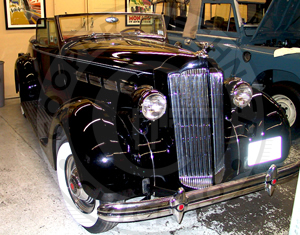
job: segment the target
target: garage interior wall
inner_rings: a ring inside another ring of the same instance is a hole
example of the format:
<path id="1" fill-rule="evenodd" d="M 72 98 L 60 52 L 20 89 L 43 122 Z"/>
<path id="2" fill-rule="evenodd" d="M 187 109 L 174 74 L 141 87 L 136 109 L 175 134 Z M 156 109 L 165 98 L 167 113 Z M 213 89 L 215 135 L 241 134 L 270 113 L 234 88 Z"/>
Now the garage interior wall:
<path id="1" fill-rule="evenodd" d="M 14 72 L 14 67 L 16 59 L 17 59 L 18 53 L 23 52 L 25 53 L 30 51 L 29 44 L 29 40 L 35 33 L 35 29 L 28 29 L 22 30 L 18 29 L 12 30 L 6 30 L 5 21 L 4 4 L 4 0 L 0 5 L 0 15 L 1 19 L 0 34 L 0 60 L 4 62 L 4 72 L 5 94 L 5 98 L 13 98 L 18 96 L 15 91 Z M 121 12 L 125 11 L 125 0 L 113 0 L 109 1 L 93 0 L 45 0 L 46 10 L 46 17 L 52 17 L 53 15 L 69 13 L 92 12 L 113 12 L 117 11 Z"/>

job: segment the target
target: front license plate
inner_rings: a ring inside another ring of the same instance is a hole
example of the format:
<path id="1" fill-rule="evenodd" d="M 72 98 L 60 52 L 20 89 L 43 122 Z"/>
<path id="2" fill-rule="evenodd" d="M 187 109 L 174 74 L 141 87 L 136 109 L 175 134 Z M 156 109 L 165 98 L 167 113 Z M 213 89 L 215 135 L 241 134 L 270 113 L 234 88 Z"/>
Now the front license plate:
<path id="1" fill-rule="evenodd" d="M 253 142 L 248 145 L 248 166 L 251 166 L 271 161 L 280 159 L 281 157 L 281 136 L 277 136 L 279 137 L 276 137 L 260 141 Z"/>

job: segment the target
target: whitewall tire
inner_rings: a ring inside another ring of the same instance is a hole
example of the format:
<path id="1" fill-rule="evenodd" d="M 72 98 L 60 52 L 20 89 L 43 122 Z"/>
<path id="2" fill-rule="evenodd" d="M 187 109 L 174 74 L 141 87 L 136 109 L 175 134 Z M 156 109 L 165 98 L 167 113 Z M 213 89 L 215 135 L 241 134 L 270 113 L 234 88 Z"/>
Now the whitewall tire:
<path id="1" fill-rule="evenodd" d="M 92 233 L 98 233 L 107 231 L 117 225 L 116 223 L 112 223 L 104 221 L 98 218 L 97 213 L 97 209 L 100 204 L 99 200 L 96 200 L 90 197 L 86 194 L 81 186 L 76 166 L 69 143 L 70 142 L 64 141 L 59 147 L 57 153 L 57 174 L 59 186 L 64 200 L 68 210 L 77 223 Z"/>

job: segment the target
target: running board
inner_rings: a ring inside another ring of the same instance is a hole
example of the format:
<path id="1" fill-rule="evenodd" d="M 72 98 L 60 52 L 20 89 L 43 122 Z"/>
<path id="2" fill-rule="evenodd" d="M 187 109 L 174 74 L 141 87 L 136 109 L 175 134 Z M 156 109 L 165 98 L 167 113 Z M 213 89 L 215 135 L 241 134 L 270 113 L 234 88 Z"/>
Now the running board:
<path id="1" fill-rule="evenodd" d="M 46 146 L 48 142 L 49 128 L 49 127 L 51 123 L 52 117 L 47 113 L 43 107 L 38 104 L 38 100 L 33 100 L 35 101 L 25 101 L 21 103 L 21 105 L 24 111 L 26 117 L 30 122 L 31 123 L 34 130 L 42 145 Z"/>

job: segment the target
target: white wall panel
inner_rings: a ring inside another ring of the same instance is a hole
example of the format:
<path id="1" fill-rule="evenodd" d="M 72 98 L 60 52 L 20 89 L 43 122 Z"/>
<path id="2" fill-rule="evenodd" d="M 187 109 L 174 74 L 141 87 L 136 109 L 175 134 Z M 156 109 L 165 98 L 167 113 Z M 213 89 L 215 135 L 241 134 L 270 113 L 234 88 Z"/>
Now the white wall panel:
<path id="1" fill-rule="evenodd" d="M 54 13 L 55 15 L 64 14 L 67 12 L 68 14 L 79 13 L 86 13 L 87 11 L 87 0 L 54 0 Z"/>

